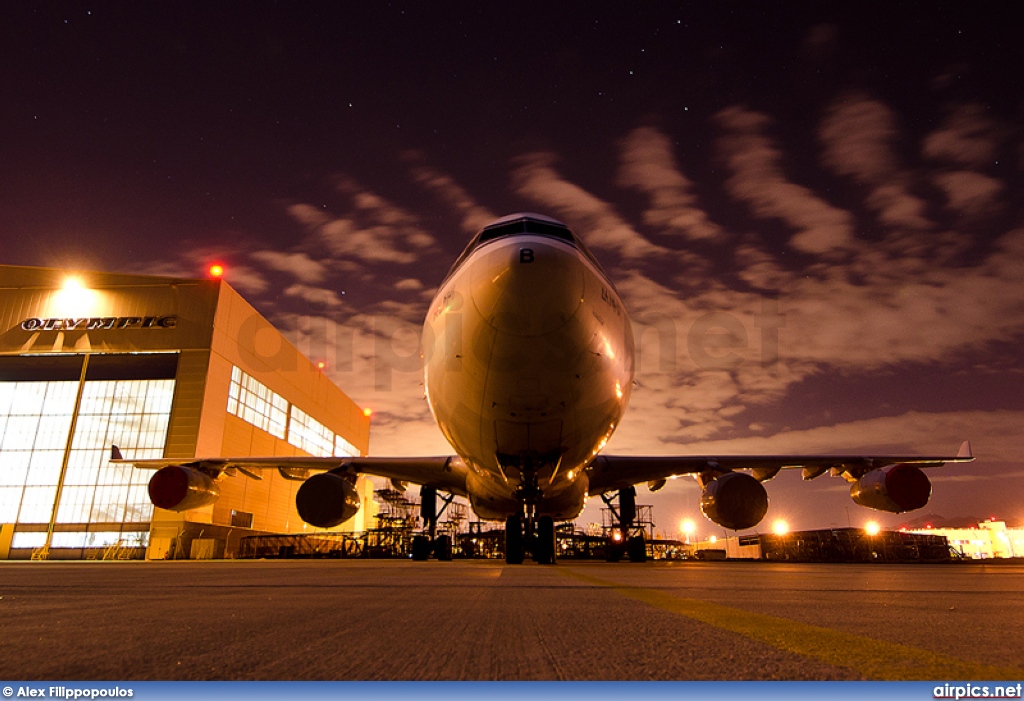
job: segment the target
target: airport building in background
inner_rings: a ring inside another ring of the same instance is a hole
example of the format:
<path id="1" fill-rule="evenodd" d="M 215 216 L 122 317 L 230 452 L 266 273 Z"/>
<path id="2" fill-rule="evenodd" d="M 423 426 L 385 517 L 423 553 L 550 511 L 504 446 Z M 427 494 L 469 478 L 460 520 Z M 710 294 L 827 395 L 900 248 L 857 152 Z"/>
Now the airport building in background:
<path id="1" fill-rule="evenodd" d="M 224 281 L 169 278 L 8 266 L 0 266 L 0 559 L 77 559 L 109 556 L 170 559 L 231 556 L 243 535 L 310 532 L 295 510 L 295 494 L 303 475 L 264 469 L 262 481 L 237 472 L 220 479 L 221 497 L 211 506 L 179 513 L 153 508 L 146 489 L 153 472 L 108 463 L 112 443 L 128 458 L 237 456 L 360 455 L 368 451 L 369 417 Z M 358 483 L 362 507 L 358 515 L 337 530 L 361 531 L 373 525 L 373 483 L 361 477 Z"/>
<path id="2" fill-rule="evenodd" d="M 910 532 L 915 533 L 944 536 L 951 546 L 965 558 L 974 559 L 1013 558 L 1024 558 L 1024 528 L 1009 528 L 1005 521 L 992 520 L 980 522 L 976 528 L 932 528 L 914 529 Z"/>

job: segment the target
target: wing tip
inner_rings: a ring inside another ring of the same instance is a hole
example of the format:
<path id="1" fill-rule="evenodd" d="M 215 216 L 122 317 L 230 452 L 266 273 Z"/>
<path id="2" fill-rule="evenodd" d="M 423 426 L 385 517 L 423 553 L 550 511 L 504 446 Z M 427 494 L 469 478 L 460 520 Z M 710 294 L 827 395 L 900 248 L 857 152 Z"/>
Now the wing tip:
<path id="1" fill-rule="evenodd" d="M 122 454 L 119 448 L 116 444 L 112 444 L 111 449 L 111 455 L 110 460 L 123 460 Z"/>
<path id="2" fill-rule="evenodd" d="M 964 440 L 960 447 L 956 457 L 964 459 L 972 459 L 974 458 L 971 445 L 969 440 Z"/>

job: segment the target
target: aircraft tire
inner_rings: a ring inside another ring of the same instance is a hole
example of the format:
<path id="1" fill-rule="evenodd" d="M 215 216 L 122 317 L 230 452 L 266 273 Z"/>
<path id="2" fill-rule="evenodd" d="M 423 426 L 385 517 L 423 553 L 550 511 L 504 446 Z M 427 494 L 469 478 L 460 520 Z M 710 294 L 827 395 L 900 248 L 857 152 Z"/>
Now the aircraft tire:
<path id="1" fill-rule="evenodd" d="M 431 548 L 430 537 L 423 535 L 415 535 L 412 541 L 412 559 L 416 561 L 424 561 L 428 559 L 430 554 Z"/>
<path id="2" fill-rule="evenodd" d="M 434 544 L 434 551 L 436 558 L 440 561 L 448 561 L 452 560 L 452 541 L 450 536 L 444 535 L 436 537 Z"/>
<path id="3" fill-rule="evenodd" d="M 537 520 L 537 532 L 534 553 L 534 560 L 539 564 L 555 564 L 556 556 L 556 538 L 553 518 L 544 515 Z"/>
<path id="4" fill-rule="evenodd" d="M 506 520 L 505 539 L 505 560 L 507 564 L 522 564 L 524 557 L 524 542 L 522 518 L 518 515 L 512 515 Z"/>
<path id="5" fill-rule="evenodd" d="M 628 559 L 632 562 L 646 562 L 647 558 L 646 545 L 645 537 L 642 535 L 629 538 L 626 548 Z"/>
<path id="6" fill-rule="evenodd" d="M 618 542 L 611 538 L 607 538 L 605 545 L 605 560 L 608 562 L 619 562 L 622 557 L 624 548 L 621 542 Z"/>

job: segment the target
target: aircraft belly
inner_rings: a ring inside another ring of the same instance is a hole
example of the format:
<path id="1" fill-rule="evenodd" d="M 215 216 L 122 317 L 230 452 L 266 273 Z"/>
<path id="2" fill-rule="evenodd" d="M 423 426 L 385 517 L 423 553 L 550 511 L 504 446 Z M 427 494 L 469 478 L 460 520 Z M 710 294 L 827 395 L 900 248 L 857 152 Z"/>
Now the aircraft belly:
<path id="1" fill-rule="evenodd" d="M 478 517 L 487 520 L 502 520 L 515 513 L 519 513 L 521 508 L 508 485 L 502 481 L 478 474 L 471 474 L 467 480 L 467 492 L 469 493 L 471 506 Z M 559 521 L 576 519 L 585 506 L 588 486 L 587 474 L 574 475 L 573 479 L 561 479 L 555 484 L 547 486 L 537 508 L 538 515 L 549 516 Z"/>

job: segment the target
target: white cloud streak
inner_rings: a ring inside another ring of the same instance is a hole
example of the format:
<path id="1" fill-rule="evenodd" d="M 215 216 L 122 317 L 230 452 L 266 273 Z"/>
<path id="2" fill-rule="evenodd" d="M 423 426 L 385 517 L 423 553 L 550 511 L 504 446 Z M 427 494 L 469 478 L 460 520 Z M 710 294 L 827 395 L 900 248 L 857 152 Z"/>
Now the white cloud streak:
<path id="1" fill-rule="evenodd" d="M 721 239 L 724 233 L 697 204 L 697 198 L 693 193 L 694 183 L 685 176 L 679 168 L 672 150 L 672 142 L 664 133 L 654 127 L 641 127 L 630 133 L 620 144 L 620 164 L 617 179 L 619 185 L 639 190 L 649 198 L 649 204 L 643 215 L 645 223 L 654 227 L 661 233 L 682 235 L 692 240 Z"/>
<path id="2" fill-rule="evenodd" d="M 747 204 L 754 216 L 779 219 L 797 231 L 789 241 L 794 248 L 806 253 L 828 255 L 839 253 L 853 245 L 852 218 L 849 213 L 826 202 L 808 188 L 789 181 L 782 168 L 783 154 L 764 133 L 770 123 L 769 116 L 740 107 L 730 107 L 715 115 L 715 122 L 723 132 L 718 144 L 720 153 L 733 175 L 725 182 L 729 195 Z"/>

